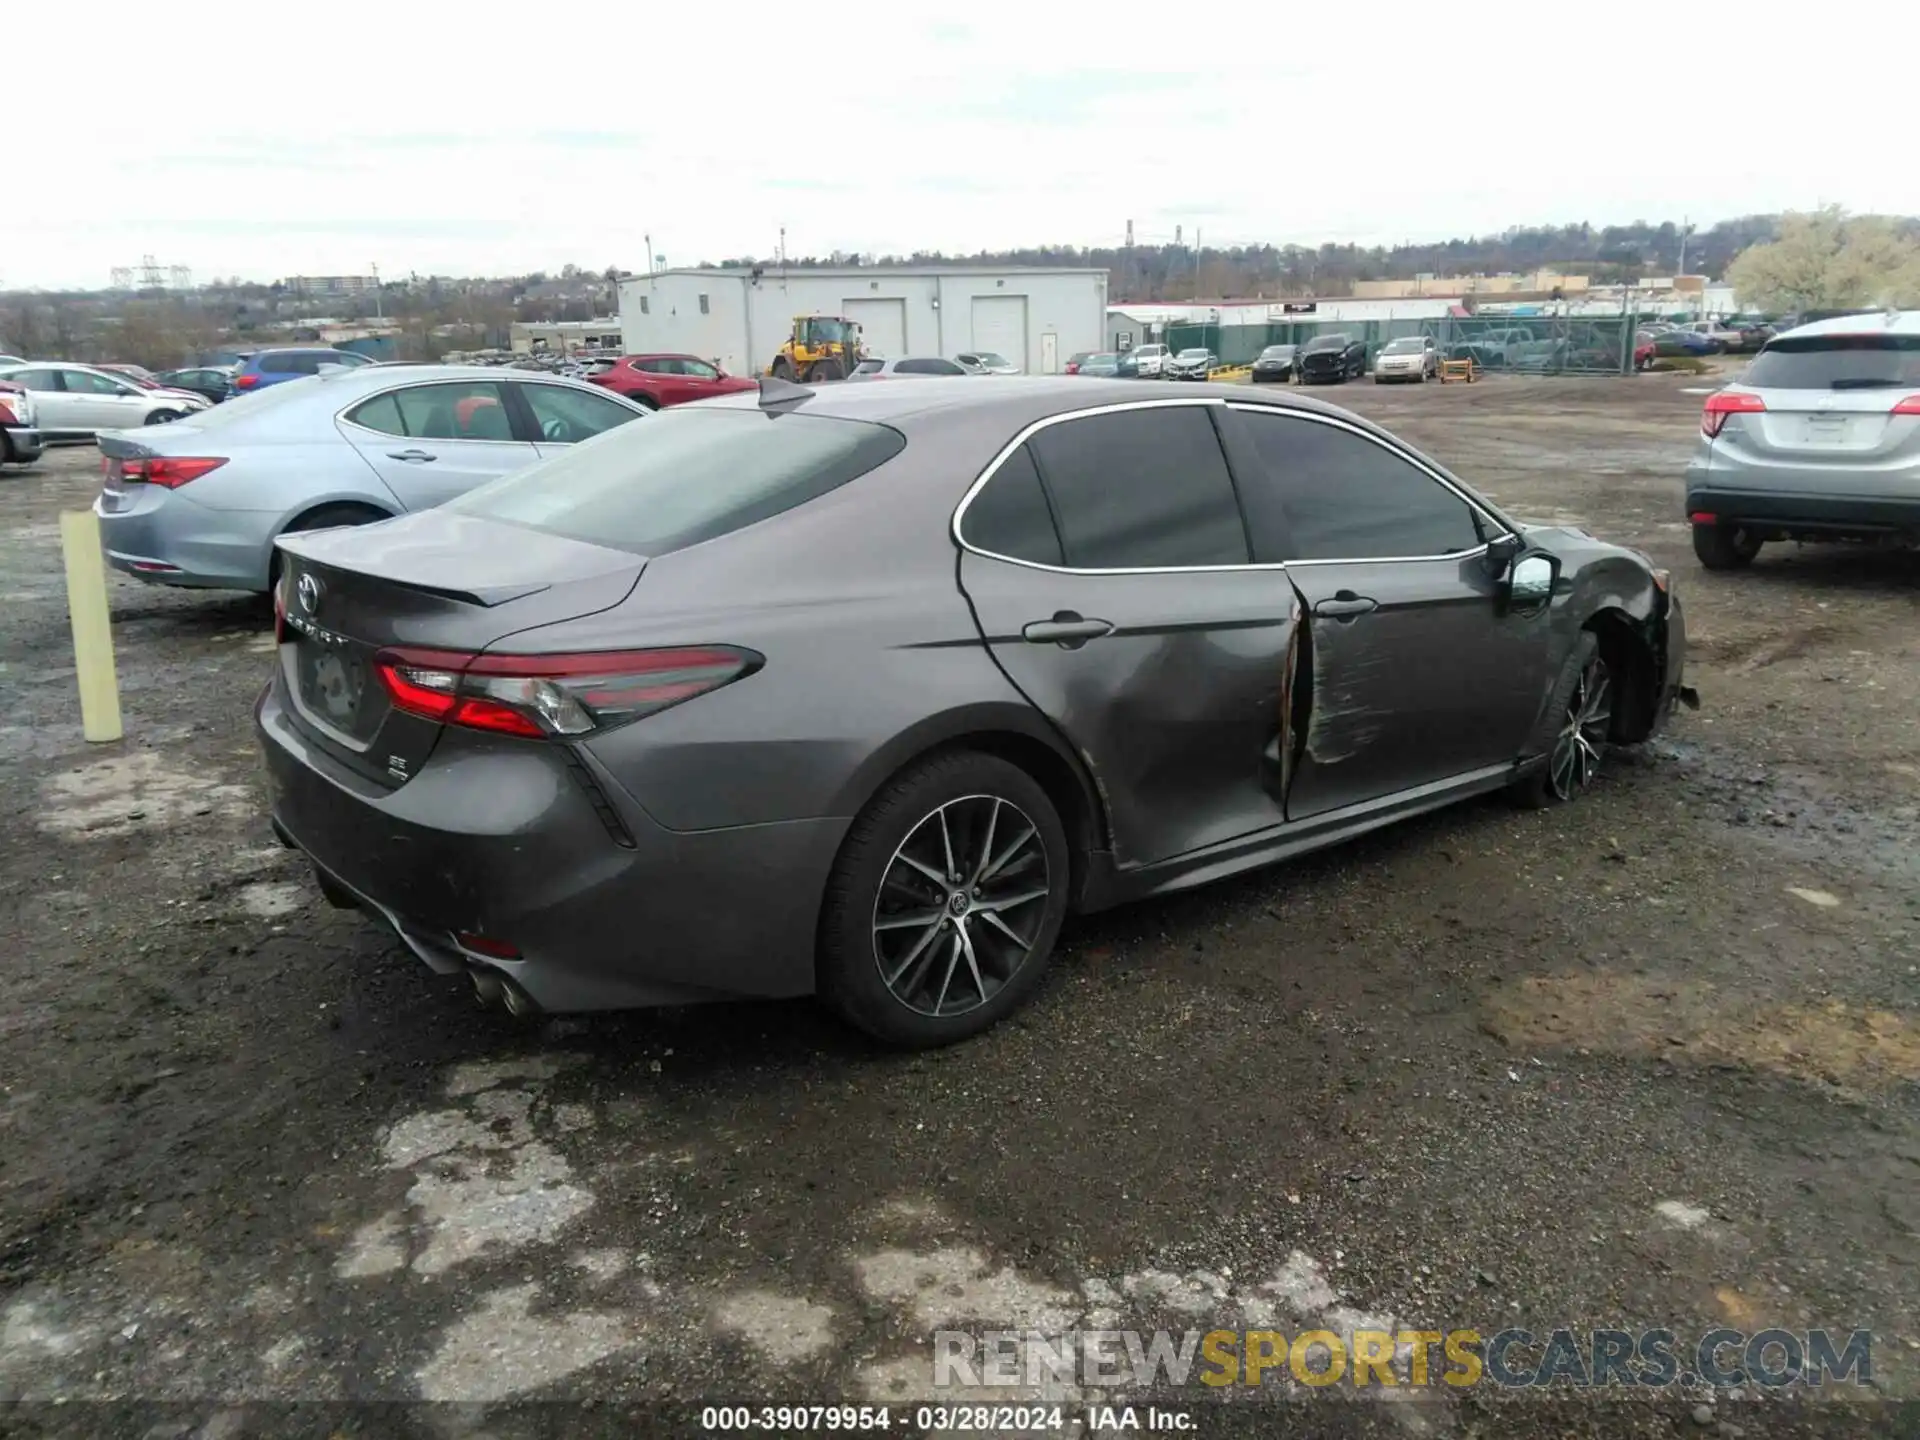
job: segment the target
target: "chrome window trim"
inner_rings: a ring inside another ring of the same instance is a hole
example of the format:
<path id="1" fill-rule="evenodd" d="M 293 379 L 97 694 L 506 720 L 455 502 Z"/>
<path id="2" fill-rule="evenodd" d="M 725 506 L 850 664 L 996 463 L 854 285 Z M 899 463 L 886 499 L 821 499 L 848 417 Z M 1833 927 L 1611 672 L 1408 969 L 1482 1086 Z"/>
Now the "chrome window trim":
<path id="1" fill-rule="evenodd" d="M 1432 555 L 1335 558 L 1227 565 L 1102 568 L 1056 566 L 1005 555 L 978 547 L 964 538 L 961 526 L 968 507 L 1008 458 L 1034 435 L 1050 426 L 1102 415 L 1137 410 L 1212 406 L 1299 419 L 1342 429 L 1376 445 L 1437 482 L 1468 506 L 1471 512 L 1488 520 L 1503 534 L 1517 534 L 1515 528 L 1412 454 L 1340 418 L 1278 405 L 1243 402 L 1213 395 L 1120 402 L 1063 412 L 1029 423 L 989 461 L 958 503 L 950 523 L 950 534 L 960 550 L 1007 564 L 1057 574 L 1097 576 L 1191 574 L 1285 571 L 1290 566 L 1357 565 L 1470 560 L 1487 552 L 1487 542 L 1471 550 Z"/>
<path id="2" fill-rule="evenodd" d="M 504 388 L 509 381 L 477 378 L 469 380 L 441 379 L 400 383 L 359 396 L 335 413 L 336 424 L 349 427 L 363 435 L 380 437 L 384 440 L 396 440 L 437 444 L 490 444 L 522 446 L 531 449 L 536 442 L 517 439 L 497 440 L 472 437 L 449 437 L 442 439 L 396 435 L 365 426 L 349 417 L 349 412 L 359 409 L 375 400 L 404 391 L 446 386 L 490 384 L 501 388 L 501 405 L 508 408 L 508 398 Z"/>

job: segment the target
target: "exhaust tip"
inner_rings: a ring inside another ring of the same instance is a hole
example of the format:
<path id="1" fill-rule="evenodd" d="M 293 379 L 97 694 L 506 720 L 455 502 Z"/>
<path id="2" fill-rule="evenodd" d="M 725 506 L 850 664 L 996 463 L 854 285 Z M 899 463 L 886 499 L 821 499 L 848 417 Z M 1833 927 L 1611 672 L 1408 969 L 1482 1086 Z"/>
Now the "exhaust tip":
<path id="1" fill-rule="evenodd" d="M 504 1003 L 508 1013 L 518 1019 L 529 1019 L 541 1014 L 540 1008 L 524 990 L 512 981 L 503 978 L 500 982 L 503 992 Z"/>
<path id="2" fill-rule="evenodd" d="M 490 1008 L 505 1001 L 506 982 L 503 977 L 476 967 L 469 972 L 478 1003 L 484 1008 Z"/>

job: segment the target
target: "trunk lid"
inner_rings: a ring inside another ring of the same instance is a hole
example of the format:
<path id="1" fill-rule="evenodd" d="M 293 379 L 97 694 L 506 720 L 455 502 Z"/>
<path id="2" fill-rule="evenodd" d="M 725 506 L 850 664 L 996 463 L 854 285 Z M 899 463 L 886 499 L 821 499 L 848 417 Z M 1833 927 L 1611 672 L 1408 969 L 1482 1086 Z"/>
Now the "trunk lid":
<path id="1" fill-rule="evenodd" d="M 425 765 L 443 728 L 440 723 L 393 708 L 375 660 L 388 647 L 476 654 L 520 631 L 604 611 L 631 594 L 647 558 L 512 524 L 444 511 L 428 511 L 377 524 L 285 535 L 278 542 L 283 570 L 275 606 L 284 616 L 277 659 L 294 722 L 319 747 L 355 771 L 393 787 L 402 784 Z"/>

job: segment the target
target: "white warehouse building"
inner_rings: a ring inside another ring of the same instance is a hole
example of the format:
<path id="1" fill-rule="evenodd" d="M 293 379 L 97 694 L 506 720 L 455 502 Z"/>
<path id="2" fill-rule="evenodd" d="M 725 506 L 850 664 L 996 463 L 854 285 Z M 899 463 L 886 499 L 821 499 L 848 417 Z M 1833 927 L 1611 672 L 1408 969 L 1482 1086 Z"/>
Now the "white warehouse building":
<path id="1" fill-rule="evenodd" d="M 860 323 L 867 352 L 884 358 L 990 350 L 1005 356 L 1030 374 L 1062 373 L 1070 355 L 1104 348 L 1107 272 L 1102 269 L 991 267 L 861 267 L 789 269 L 767 267 L 672 270 L 620 282 L 620 315 L 624 349 L 629 353 L 674 352 L 715 360 L 730 373 L 749 375 L 764 371 L 792 328 L 794 316 L 841 316 Z"/>

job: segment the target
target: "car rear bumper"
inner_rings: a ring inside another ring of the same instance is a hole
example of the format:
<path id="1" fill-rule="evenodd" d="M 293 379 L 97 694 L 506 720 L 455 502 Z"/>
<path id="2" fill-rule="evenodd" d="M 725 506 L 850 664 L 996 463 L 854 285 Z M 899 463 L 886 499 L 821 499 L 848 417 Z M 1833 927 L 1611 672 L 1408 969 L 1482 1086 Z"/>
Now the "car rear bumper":
<path id="1" fill-rule="evenodd" d="M 1866 495 L 1835 493 L 1830 490 L 1746 489 L 1718 486 L 1690 472 L 1686 500 L 1687 516 L 1710 514 L 1717 523 L 1784 532 L 1790 536 L 1878 536 L 1920 540 L 1920 485 L 1909 495 Z"/>
<path id="2" fill-rule="evenodd" d="M 45 443 L 41 430 L 31 426 L 8 425 L 4 427 L 7 441 L 7 455 L 15 461 L 23 463 L 36 460 L 43 454 Z"/>
<path id="3" fill-rule="evenodd" d="M 266 592 L 273 534 L 279 512 L 216 510 L 197 504 L 180 490 L 139 484 L 127 486 L 119 498 L 123 508 L 109 508 L 109 496 L 103 493 L 95 502 L 107 564 L 144 581 L 194 588 L 216 588 Z"/>
<path id="4" fill-rule="evenodd" d="M 823 819 L 674 832 L 653 821 L 591 758 L 566 747 L 482 735 L 448 756 L 449 736 L 420 775 L 395 790 L 364 779 L 309 744 L 284 708 L 277 680 L 262 693 L 255 712 L 276 835 L 308 856 L 325 880 L 393 928 L 406 945 L 436 970 L 479 969 L 509 978 L 542 1010 L 575 1011 L 677 1004 L 740 996 L 780 997 L 812 993 L 817 917 L 826 881 L 849 820 Z M 490 937 L 518 949 L 517 960 L 463 949 L 454 937 L 462 933 Z"/>
<path id="5" fill-rule="evenodd" d="M 1253 382 L 1285 381 L 1291 378 L 1292 366 L 1274 366 L 1262 367 L 1257 365 L 1251 369 L 1250 378 Z"/>

